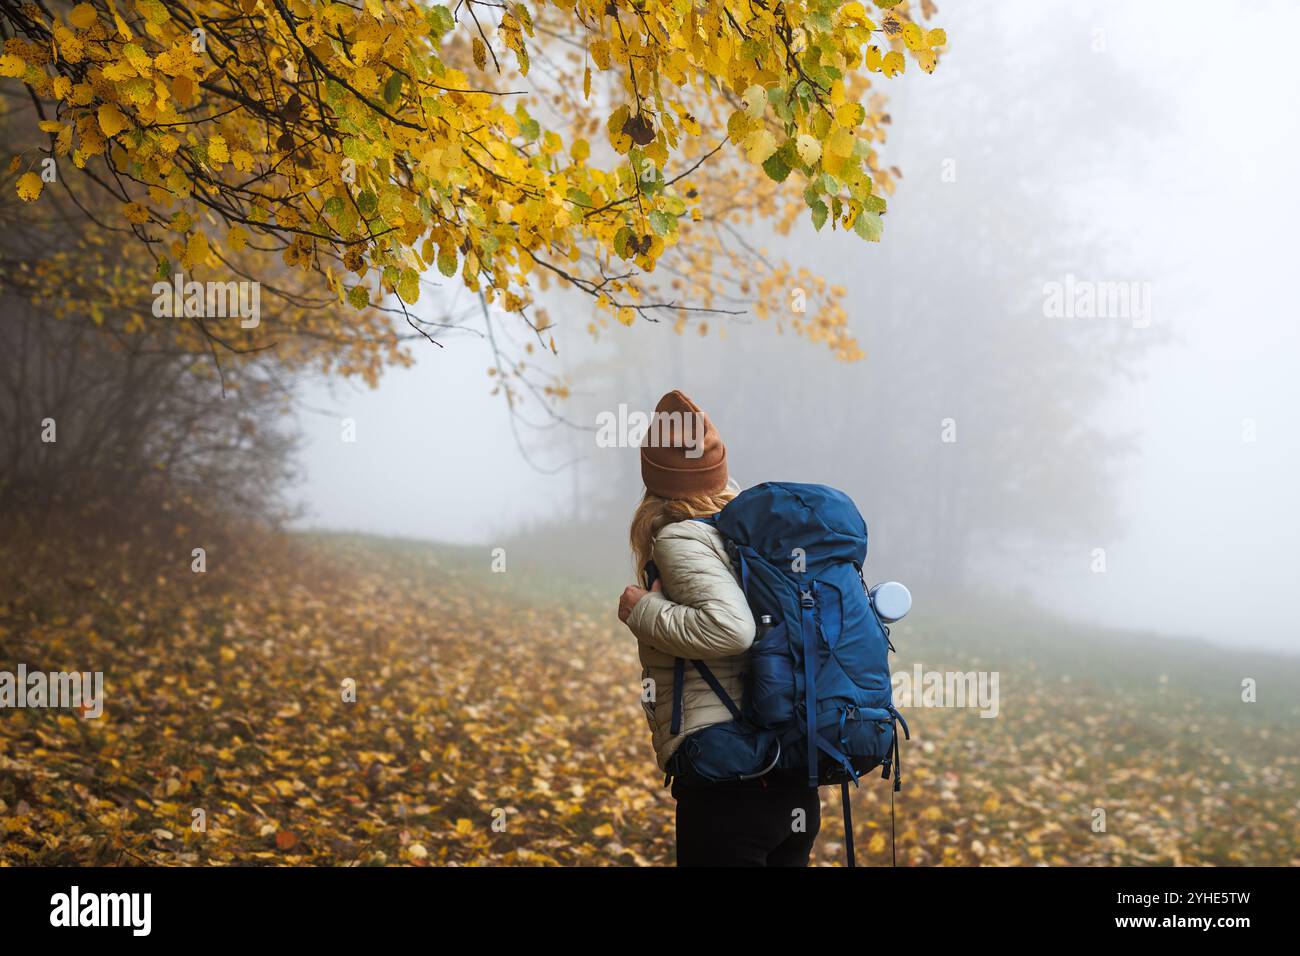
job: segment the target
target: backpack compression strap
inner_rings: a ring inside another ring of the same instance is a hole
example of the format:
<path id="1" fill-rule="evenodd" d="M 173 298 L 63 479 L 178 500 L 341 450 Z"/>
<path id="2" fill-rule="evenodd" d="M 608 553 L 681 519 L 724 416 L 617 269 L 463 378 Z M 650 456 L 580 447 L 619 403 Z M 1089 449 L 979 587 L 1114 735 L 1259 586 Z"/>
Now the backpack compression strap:
<path id="1" fill-rule="evenodd" d="M 889 779 L 891 767 L 891 761 L 894 774 L 893 792 L 901 790 L 901 752 L 898 735 L 898 727 L 901 722 L 904 738 L 910 741 L 910 730 L 906 721 L 891 703 L 888 708 L 893 726 L 893 739 L 891 743 L 890 751 L 884 763 L 882 774 L 882 779 Z"/>
<path id="2" fill-rule="evenodd" d="M 815 621 L 814 617 L 815 601 L 813 593 L 814 584 L 807 590 L 802 591 L 800 598 L 801 612 L 801 630 L 805 683 L 806 736 L 808 785 L 814 787 L 818 785 L 818 751 L 816 725 L 816 697 L 815 682 L 816 674 Z"/>

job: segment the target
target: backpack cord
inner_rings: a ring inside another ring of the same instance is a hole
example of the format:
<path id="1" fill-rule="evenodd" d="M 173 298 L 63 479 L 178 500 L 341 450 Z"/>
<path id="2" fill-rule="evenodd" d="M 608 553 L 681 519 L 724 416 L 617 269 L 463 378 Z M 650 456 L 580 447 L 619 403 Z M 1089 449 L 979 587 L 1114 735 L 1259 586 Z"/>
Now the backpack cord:
<path id="1" fill-rule="evenodd" d="M 891 847 L 892 867 L 897 868 L 896 845 L 895 805 L 895 800 L 894 795 L 895 791 L 891 787 Z"/>
<path id="2" fill-rule="evenodd" d="M 891 705 L 891 710 L 893 729 L 893 739 L 891 748 L 893 759 L 893 771 L 894 775 L 893 784 L 890 789 L 891 799 L 891 848 L 892 866 L 897 867 L 896 840 L 895 795 L 901 788 L 901 747 L 898 736 L 898 732 L 900 721 L 903 729 L 904 739 L 910 739 L 910 731 L 905 720 L 901 716 Z"/>
<path id="3" fill-rule="evenodd" d="M 852 869 L 856 866 L 853 835 L 853 828 L 851 810 L 850 793 L 848 781 L 841 783 L 842 806 L 844 821 L 847 857 L 847 866 Z"/>

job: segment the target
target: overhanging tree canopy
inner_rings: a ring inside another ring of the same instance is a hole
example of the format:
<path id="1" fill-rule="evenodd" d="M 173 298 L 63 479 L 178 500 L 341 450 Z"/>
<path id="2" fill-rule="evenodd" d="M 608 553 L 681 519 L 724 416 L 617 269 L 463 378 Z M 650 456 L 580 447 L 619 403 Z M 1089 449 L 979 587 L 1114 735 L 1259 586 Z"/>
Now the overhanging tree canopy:
<path id="1" fill-rule="evenodd" d="M 549 322 L 534 309 L 535 289 L 557 279 L 587 293 L 617 320 L 720 310 L 757 296 L 760 315 L 787 294 L 795 273 L 748 246 L 742 224 L 756 215 L 789 227 L 794 196 L 819 230 L 828 223 L 876 241 L 894 174 L 879 165 L 875 150 L 890 119 L 870 82 L 904 72 L 907 57 L 931 71 L 947 37 L 920 24 L 933 5 L 875 0 L 874 9 L 835 0 L 556 0 L 532 3 L 463 1 L 453 7 L 374 0 L 109 0 L 72 4 L 0 1 L 5 40 L 0 74 L 25 83 L 64 189 L 73 169 L 117 203 L 115 227 L 129 230 L 148 255 L 149 282 L 174 272 L 259 275 L 272 257 L 336 301 L 364 311 L 390 292 L 403 313 L 434 269 L 519 317 L 541 338 Z M 792 323 L 849 359 L 859 354 L 836 294 L 822 283 L 820 309 Z M 27 152 L 10 165 L 20 198 L 39 205 L 48 180 L 41 155 Z M 229 329 L 221 344 L 255 350 L 279 330 L 269 323 L 257 329 Z M 318 332 L 347 321 L 347 310 L 315 310 L 295 321 Z M 195 332 L 193 348 L 212 346 Z"/>

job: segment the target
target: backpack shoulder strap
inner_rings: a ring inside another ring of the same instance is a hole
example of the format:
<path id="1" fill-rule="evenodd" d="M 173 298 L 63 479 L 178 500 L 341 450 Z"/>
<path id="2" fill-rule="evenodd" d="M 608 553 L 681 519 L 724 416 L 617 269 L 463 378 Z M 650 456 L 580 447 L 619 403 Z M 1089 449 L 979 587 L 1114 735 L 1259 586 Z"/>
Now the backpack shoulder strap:
<path id="1" fill-rule="evenodd" d="M 683 690 L 686 658 L 677 657 L 674 661 L 674 677 L 672 713 L 670 725 L 670 732 L 674 737 L 680 733 L 683 713 Z M 736 721 L 743 718 L 740 709 L 708 666 L 703 661 L 694 660 L 689 661 Z"/>
<path id="2" fill-rule="evenodd" d="M 704 662 L 697 660 L 691 660 L 692 664 L 714 693 L 721 700 L 736 721 L 742 719 L 741 711 L 711 670 Z"/>
<path id="3" fill-rule="evenodd" d="M 680 733 L 683 706 L 684 658 L 676 657 L 674 663 L 674 673 L 673 706 L 669 732 L 674 736 Z M 726 707 L 735 719 L 741 719 L 740 709 L 707 665 L 698 660 L 691 660 L 692 664 L 710 688 Z M 653 561 L 647 561 L 644 570 L 646 587 L 650 589 L 659 576 L 658 570 Z M 692 519 L 712 524 L 712 516 L 706 518 Z"/>

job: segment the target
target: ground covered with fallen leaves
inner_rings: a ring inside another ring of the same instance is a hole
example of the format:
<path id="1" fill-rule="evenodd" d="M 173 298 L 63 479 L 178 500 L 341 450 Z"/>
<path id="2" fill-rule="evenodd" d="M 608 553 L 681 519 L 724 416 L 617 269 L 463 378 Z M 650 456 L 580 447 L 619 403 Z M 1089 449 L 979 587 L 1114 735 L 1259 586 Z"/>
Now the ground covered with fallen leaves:
<path id="1" fill-rule="evenodd" d="M 653 762 L 642 710 L 634 641 L 613 615 L 616 599 L 548 588 L 525 571 L 493 574 L 488 553 L 350 536 L 253 536 L 209 549 L 207 573 L 191 572 L 192 531 L 168 528 L 161 550 L 87 539 L 79 549 L 34 537 L 7 539 L 0 551 L 0 669 L 103 670 L 107 703 L 99 720 L 49 709 L 0 710 L 0 864 L 671 865 L 673 805 Z M 895 629 L 899 669 L 986 669 L 1000 672 L 1000 716 L 985 720 L 969 710 L 908 707 L 914 737 L 903 752 L 906 785 L 897 802 L 900 865 L 1297 864 L 1300 860 L 1300 669 L 1295 660 L 1070 628 L 1050 620 L 966 612 L 922 615 Z M 889 790 L 875 775 L 854 794 L 859 862 L 889 864 Z M 815 862 L 838 865 L 844 853 L 838 790 L 827 789 Z M 1242 678 L 1258 680 L 1258 703 L 1241 701 Z"/>

